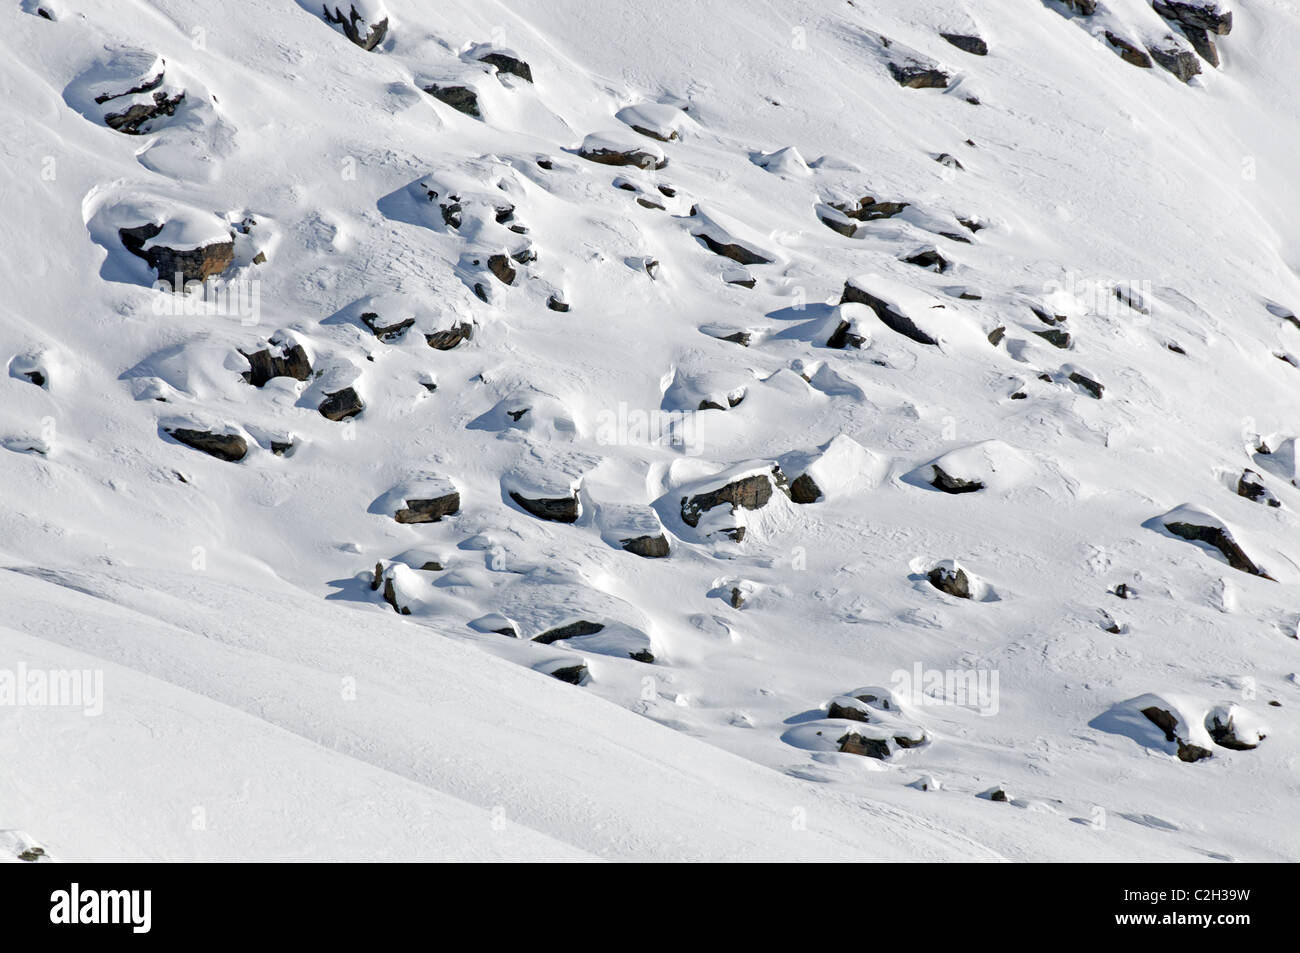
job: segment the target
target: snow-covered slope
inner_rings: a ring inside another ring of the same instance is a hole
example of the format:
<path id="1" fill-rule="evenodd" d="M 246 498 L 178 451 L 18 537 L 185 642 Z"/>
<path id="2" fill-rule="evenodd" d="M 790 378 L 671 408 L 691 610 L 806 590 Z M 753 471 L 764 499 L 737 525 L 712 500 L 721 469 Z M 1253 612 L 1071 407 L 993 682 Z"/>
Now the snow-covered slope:
<path id="1" fill-rule="evenodd" d="M 0 335 L 0 671 L 102 671 L 102 715 L 68 707 L 0 705 L 11 770 L 0 783 L 0 833 L 55 858 L 1295 860 L 1300 650 L 1294 390 L 1300 378 L 1299 100 L 1292 94 L 1300 12 L 1274 0 L 1235 0 L 1230 32 L 1196 32 L 1227 3 L 881 2 L 368 2 L 349 10 L 302 0 L 205 5 L 182 0 L 24 0 L 3 9 L 5 285 Z"/>

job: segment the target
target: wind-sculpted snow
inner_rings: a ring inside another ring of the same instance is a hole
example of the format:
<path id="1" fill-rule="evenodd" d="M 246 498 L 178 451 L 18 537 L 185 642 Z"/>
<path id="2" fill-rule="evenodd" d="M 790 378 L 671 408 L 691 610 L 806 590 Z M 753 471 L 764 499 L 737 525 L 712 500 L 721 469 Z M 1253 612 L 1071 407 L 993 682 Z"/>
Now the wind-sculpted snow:
<path id="1" fill-rule="evenodd" d="M 860 4 L 521 0 L 508 9 L 456 2 L 218 4 L 23 0 L 4 11 L 6 287 L 0 323 L 0 729 L 15 741 L 0 790 L 0 859 L 405 859 L 1296 860 L 1294 802 L 1300 574 L 1295 399 L 1300 372 L 1300 192 L 1291 173 L 1300 138 L 1293 74 L 1300 15 L 1279 5 L 1127 0 L 991 4 L 952 0 Z M 18 670 L 87 672 L 80 704 L 18 702 Z M 200 839 L 190 828 L 196 808 L 214 820 Z"/>

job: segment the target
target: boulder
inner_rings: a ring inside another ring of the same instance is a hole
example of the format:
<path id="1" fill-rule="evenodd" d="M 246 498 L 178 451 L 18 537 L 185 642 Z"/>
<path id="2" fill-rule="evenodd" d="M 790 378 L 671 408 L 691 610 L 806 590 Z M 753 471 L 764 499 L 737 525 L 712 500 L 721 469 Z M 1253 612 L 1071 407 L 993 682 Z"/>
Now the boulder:
<path id="1" fill-rule="evenodd" d="M 457 346 L 464 341 L 472 339 L 473 333 L 473 327 L 471 323 L 461 322 L 448 329 L 430 333 L 425 335 L 428 346 L 438 350 L 449 350 Z"/>
<path id="2" fill-rule="evenodd" d="M 645 169 L 656 170 L 664 168 L 668 162 L 662 150 L 655 146 L 627 142 L 625 137 L 612 134 L 593 134 L 587 136 L 578 152 L 581 157 L 602 164 L 616 166 L 634 166 Z"/>
<path id="3" fill-rule="evenodd" d="M 232 263 L 234 256 L 234 235 L 230 232 L 228 240 L 202 243 L 192 248 L 175 248 L 151 241 L 163 233 L 166 227 L 152 222 L 140 226 L 119 229 L 120 241 L 129 252 L 145 260 L 155 271 L 162 282 L 172 283 L 179 274 L 182 285 L 194 281 L 201 282 L 210 277 L 221 274 Z"/>
<path id="4" fill-rule="evenodd" d="M 753 510 L 760 509 L 770 500 L 775 487 L 788 494 L 786 478 L 778 465 L 772 465 L 765 471 L 742 476 L 716 488 L 681 498 L 681 518 L 688 526 L 695 527 L 699 525 L 702 514 L 718 506 L 729 505 L 733 511 L 738 508 Z"/>
<path id="5" fill-rule="evenodd" d="M 888 68 L 891 75 L 898 84 L 906 88 L 928 88 L 947 89 L 950 79 L 949 74 L 935 64 L 912 60 L 899 62 L 889 62 Z"/>
<path id="6" fill-rule="evenodd" d="M 423 87 L 424 92 L 454 109 L 476 119 L 482 118 L 476 91 L 471 87 L 462 85 L 444 84 L 431 84 Z"/>
<path id="7" fill-rule="evenodd" d="M 354 388 L 348 387 L 341 390 L 327 394 L 318 409 L 321 414 L 332 421 L 341 421 L 359 414 L 364 408 L 364 404 Z"/>
<path id="8" fill-rule="evenodd" d="M 306 351 L 300 343 L 280 342 L 272 338 L 271 346 L 251 353 L 239 352 L 249 361 L 250 369 L 242 374 L 245 381 L 259 388 L 274 378 L 285 377 L 300 381 L 307 381 L 312 373 L 311 363 Z"/>
<path id="9" fill-rule="evenodd" d="M 164 89 L 152 93 L 151 100 L 147 102 L 137 102 L 120 112 L 105 112 L 104 121 L 110 128 L 128 135 L 140 135 L 150 132 L 153 120 L 166 116 L 172 116 L 187 96 L 183 90 L 170 96 Z"/>
<path id="10" fill-rule="evenodd" d="M 1161 526 L 1176 536 L 1190 541 L 1204 543 L 1218 550 L 1231 567 L 1240 571 L 1272 580 L 1271 576 L 1250 559 L 1234 537 L 1231 531 L 1218 517 L 1206 510 L 1190 506 L 1181 506 L 1158 519 Z"/>
<path id="11" fill-rule="evenodd" d="M 1104 35 L 1111 47 L 1115 49 L 1123 60 L 1139 68 L 1150 69 L 1153 65 L 1151 57 L 1137 45 L 1111 31 L 1106 31 Z"/>
<path id="12" fill-rule="evenodd" d="M 353 0 L 346 15 L 340 5 L 327 3 L 323 7 L 323 15 L 326 21 L 341 27 L 346 37 L 352 42 L 367 51 L 373 50 L 385 37 L 388 27 L 388 16 L 368 23 L 365 13 L 358 11 L 356 0 Z M 363 8 L 370 5 L 363 3 Z"/>
<path id="13" fill-rule="evenodd" d="M 598 633 L 604 630 L 605 624 L 584 620 L 579 620 L 544 632 L 534 637 L 533 641 L 546 645 L 559 641 Z"/>
<path id="14" fill-rule="evenodd" d="M 941 33 L 940 36 L 950 44 L 970 54 L 980 56 L 986 56 L 989 51 L 987 42 L 978 36 L 974 35 L 950 33 Z"/>
<path id="15" fill-rule="evenodd" d="M 510 490 L 509 495 L 514 502 L 527 512 L 542 520 L 566 523 L 576 522 L 581 512 L 579 500 L 576 492 L 569 496 L 554 498 L 528 498 L 514 490 Z"/>
<path id="16" fill-rule="evenodd" d="M 533 84 L 533 75 L 529 64 L 509 51 L 494 51 L 479 57 L 479 61 L 494 66 L 499 73 L 514 75 L 528 82 Z"/>
<path id="17" fill-rule="evenodd" d="M 947 561 L 932 568 L 927 574 L 928 581 L 935 588 L 949 595 L 962 599 L 971 599 L 973 595 L 970 579 L 964 569 L 952 562 Z"/>
<path id="18" fill-rule="evenodd" d="M 1281 507 L 1281 501 L 1265 486 L 1259 473 L 1250 469 L 1245 469 L 1238 480 L 1236 490 L 1238 495 L 1255 502 L 1264 504 L 1276 508 Z"/>
<path id="19" fill-rule="evenodd" d="M 442 495 L 424 499 L 414 498 L 406 498 L 404 507 L 396 511 L 393 518 L 399 523 L 420 523 L 439 522 L 443 517 L 457 513 L 460 508 L 460 493 L 454 490 Z"/>
<path id="20" fill-rule="evenodd" d="M 382 323 L 383 319 L 377 312 L 369 311 L 360 314 L 360 320 L 379 340 L 388 341 L 401 337 L 415 322 L 415 317 L 408 317 L 389 324 Z"/>
<path id="21" fill-rule="evenodd" d="M 749 229 L 727 216 L 695 205 L 691 210 L 692 224 L 690 229 L 692 236 L 701 241 L 710 251 L 743 265 L 768 264 L 776 258 L 775 253 L 767 249 L 756 235 L 748 235 Z"/>
<path id="22" fill-rule="evenodd" d="M 238 434 L 215 432 L 184 428 L 165 428 L 165 432 L 181 443 L 224 461 L 237 462 L 243 459 L 247 453 L 248 448 L 246 440 Z"/>
<path id="23" fill-rule="evenodd" d="M 1157 64 L 1186 84 L 1195 76 L 1201 73 L 1201 66 L 1196 54 L 1179 46 L 1172 36 L 1167 38 L 1162 45 L 1148 45 L 1148 52 Z"/>
<path id="24" fill-rule="evenodd" d="M 512 285 L 517 275 L 516 269 L 512 266 L 510 257 L 502 253 L 492 255 L 488 259 L 488 268 L 496 278 L 506 285 Z"/>

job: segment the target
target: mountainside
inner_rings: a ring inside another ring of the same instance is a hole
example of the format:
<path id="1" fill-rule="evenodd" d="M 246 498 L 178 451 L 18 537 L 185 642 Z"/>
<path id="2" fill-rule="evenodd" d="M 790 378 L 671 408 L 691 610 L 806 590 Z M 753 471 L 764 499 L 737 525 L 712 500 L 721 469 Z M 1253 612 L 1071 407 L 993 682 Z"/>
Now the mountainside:
<path id="1" fill-rule="evenodd" d="M 1286 814 L 1300 792 L 1300 484 L 1295 393 L 1300 380 L 1300 98 L 1295 95 L 1300 12 L 1285 0 L 851 0 L 477 3 L 135 0 L 25 0 L 5 6 L 0 198 L 8 224 L 0 336 L 0 720 L 11 767 L 0 779 L 0 858 L 113 859 L 1300 860 L 1300 830 Z M 95 705 L 36 700 L 31 686 L 67 670 L 103 680 Z"/>

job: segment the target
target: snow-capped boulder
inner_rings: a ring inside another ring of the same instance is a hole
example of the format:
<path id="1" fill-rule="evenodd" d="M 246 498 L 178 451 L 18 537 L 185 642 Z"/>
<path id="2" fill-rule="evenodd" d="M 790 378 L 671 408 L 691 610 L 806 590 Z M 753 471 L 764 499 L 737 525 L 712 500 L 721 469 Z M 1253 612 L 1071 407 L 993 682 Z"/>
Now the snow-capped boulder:
<path id="1" fill-rule="evenodd" d="M 662 169 L 668 163 L 661 147 L 619 131 L 588 134 L 577 151 L 580 156 L 596 163 L 618 166 L 634 166 L 649 170 Z"/>
<path id="2" fill-rule="evenodd" d="M 956 343 L 984 342 L 984 336 L 949 303 L 935 295 L 891 279 L 871 275 L 846 280 L 839 304 L 853 303 L 866 305 L 886 327 L 918 343 L 933 346 L 950 341 Z"/>
<path id="3" fill-rule="evenodd" d="M 1158 523 L 1170 534 L 1189 541 L 1208 545 L 1220 553 L 1231 567 L 1240 571 L 1268 579 L 1274 578 L 1250 558 L 1238 542 L 1235 534 L 1220 517 L 1208 510 L 1194 505 L 1187 504 L 1175 508 L 1159 518 Z"/>
<path id="4" fill-rule="evenodd" d="M 372 504 L 371 512 L 382 513 L 401 523 L 420 523 L 437 522 L 448 516 L 459 512 L 461 500 L 459 490 L 451 480 L 441 475 L 426 475 L 406 481 L 387 492 Z"/>
<path id="5" fill-rule="evenodd" d="M 246 381 L 256 387 L 262 387 L 273 378 L 286 377 L 300 381 L 307 381 L 313 372 L 310 357 L 304 346 L 292 331 L 282 330 L 272 335 L 259 350 L 249 352 L 239 351 L 249 361 L 249 370 L 241 374 Z"/>
<path id="6" fill-rule="evenodd" d="M 690 233 L 714 253 L 732 260 L 742 265 L 769 264 L 780 257 L 775 251 L 767 246 L 752 229 L 728 215 L 696 205 L 691 209 Z"/>
<path id="7" fill-rule="evenodd" d="M 670 546 L 663 526 L 656 511 L 647 505 L 611 504 L 600 504 L 597 519 L 603 537 L 607 542 L 644 558 L 662 558 L 670 555 Z"/>
<path id="8" fill-rule="evenodd" d="M 177 206 L 169 211 L 147 206 L 139 209 L 139 217 L 149 219 L 141 224 L 118 228 L 118 234 L 123 246 L 132 254 L 145 260 L 156 273 L 159 281 L 175 287 L 178 281 L 182 287 L 192 282 L 202 282 L 225 271 L 233 262 L 235 249 L 234 234 L 228 223 L 214 214 Z"/>
<path id="9" fill-rule="evenodd" d="M 1003 491 L 1021 485 L 1031 478 L 1034 466 L 1016 449 L 999 440 L 987 440 L 946 452 L 914 473 L 917 480 L 950 494 L 965 494 L 984 490 Z"/>
<path id="10" fill-rule="evenodd" d="M 514 468 L 501 477 L 502 487 L 511 500 L 528 513 L 541 520 L 564 523 L 575 523 L 583 513 L 578 491 L 580 478 L 558 473 L 546 472 L 537 468 Z"/>
<path id="11" fill-rule="evenodd" d="M 686 115 L 679 109 L 671 105 L 652 103 L 644 103 L 621 108 L 615 117 L 641 135 L 663 142 L 678 140 L 688 121 Z"/>
<path id="12" fill-rule="evenodd" d="M 833 438 L 816 453 L 792 455 L 781 460 L 783 472 L 799 474 L 789 481 L 790 498 L 796 503 L 805 504 L 842 497 L 878 485 L 886 469 L 886 463 L 848 436 L 841 434 Z"/>
<path id="13" fill-rule="evenodd" d="M 746 530 L 740 510 L 761 510 L 777 494 L 789 498 L 787 479 L 777 463 L 767 462 L 758 464 L 748 464 L 730 468 L 680 490 L 680 517 L 687 527 L 700 529 L 703 535 L 722 534 L 738 542 L 745 538 Z"/>

